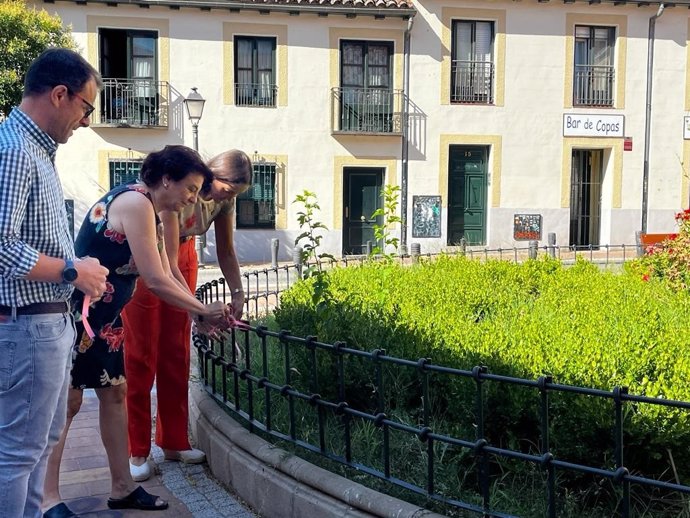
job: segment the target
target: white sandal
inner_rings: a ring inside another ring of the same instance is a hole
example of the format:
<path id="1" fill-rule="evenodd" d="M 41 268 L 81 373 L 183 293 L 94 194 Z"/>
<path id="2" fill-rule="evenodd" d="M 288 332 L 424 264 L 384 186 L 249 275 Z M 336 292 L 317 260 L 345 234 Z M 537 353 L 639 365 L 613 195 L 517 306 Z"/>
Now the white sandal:
<path id="1" fill-rule="evenodd" d="M 147 459 L 141 466 L 134 465 L 130 459 L 129 466 L 131 475 L 134 481 L 139 482 L 145 481 L 149 479 L 152 475 L 152 471 L 149 463 Z"/>

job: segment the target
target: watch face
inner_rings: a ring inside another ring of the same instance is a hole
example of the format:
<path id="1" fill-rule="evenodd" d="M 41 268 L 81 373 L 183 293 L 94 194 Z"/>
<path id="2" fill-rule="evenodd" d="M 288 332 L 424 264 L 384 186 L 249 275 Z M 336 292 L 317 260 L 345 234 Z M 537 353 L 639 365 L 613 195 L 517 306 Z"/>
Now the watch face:
<path id="1" fill-rule="evenodd" d="M 68 283 L 72 282 L 77 279 L 78 273 L 76 269 L 77 268 L 72 267 L 70 268 L 65 268 L 63 271 L 62 276 L 64 281 Z"/>

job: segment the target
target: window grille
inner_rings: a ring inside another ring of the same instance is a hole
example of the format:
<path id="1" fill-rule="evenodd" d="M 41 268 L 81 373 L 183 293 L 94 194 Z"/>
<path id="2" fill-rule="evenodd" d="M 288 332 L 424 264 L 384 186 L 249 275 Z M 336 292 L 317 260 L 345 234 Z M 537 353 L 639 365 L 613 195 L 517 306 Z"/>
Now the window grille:
<path id="1" fill-rule="evenodd" d="M 109 160 L 109 169 L 110 187 L 111 189 L 115 187 L 138 179 L 143 161 L 144 160 L 132 159 L 125 159 L 121 160 Z"/>
<path id="2" fill-rule="evenodd" d="M 238 228 L 275 228 L 276 186 L 276 164 L 265 162 L 254 163 L 252 187 L 237 197 L 236 223 Z"/>

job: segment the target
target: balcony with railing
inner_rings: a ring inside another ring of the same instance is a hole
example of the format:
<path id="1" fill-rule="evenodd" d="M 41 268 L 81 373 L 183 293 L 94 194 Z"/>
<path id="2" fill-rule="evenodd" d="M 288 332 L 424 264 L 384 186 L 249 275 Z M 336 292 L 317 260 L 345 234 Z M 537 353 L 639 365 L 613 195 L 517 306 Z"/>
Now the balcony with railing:
<path id="1" fill-rule="evenodd" d="M 132 127 L 167 127 L 170 92 L 169 82 L 163 81 L 105 78 L 103 80 L 104 86 L 96 105 L 97 109 L 93 116 L 92 125 L 97 126 Z"/>
<path id="2" fill-rule="evenodd" d="M 615 70 L 613 66 L 585 65 L 575 65 L 573 91 L 573 105 L 579 106 L 612 107 L 614 101 L 613 97 L 614 89 Z"/>
<path id="3" fill-rule="evenodd" d="M 493 104 L 494 100 L 494 84 L 495 66 L 493 62 L 453 60 L 451 64 L 451 103 Z"/>
<path id="4" fill-rule="evenodd" d="M 255 83 L 235 83 L 235 102 L 237 106 L 275 107 L 277 95 L 277 85 L 273 84 Z"/>
<path id="5" fill-rule="evenodd" d="M 332 134 L 367 134 L 390 135 L 402 135 L 402 114 L 405 97 L 402 90 L 395 90 L 368 88 L 337 87 L 332 89 L 331 101 L 332 125 Z"/>

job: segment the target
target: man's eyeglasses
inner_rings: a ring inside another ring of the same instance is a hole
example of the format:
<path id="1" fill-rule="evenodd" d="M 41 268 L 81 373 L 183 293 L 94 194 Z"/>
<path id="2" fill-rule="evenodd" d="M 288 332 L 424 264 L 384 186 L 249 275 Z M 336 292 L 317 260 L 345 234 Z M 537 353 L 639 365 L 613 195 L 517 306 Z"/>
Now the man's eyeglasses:
<path id="1" fill-rule="evenodd" d="M 84 114 L 83 118 L 87 118 L 95 111 L 95 107 L 87 101 L 80 95 L 68 89 L 69 94 L 75 96 L 81 100 L 87 107 L 84 112 Z"/>

